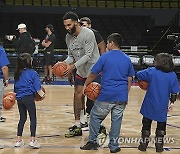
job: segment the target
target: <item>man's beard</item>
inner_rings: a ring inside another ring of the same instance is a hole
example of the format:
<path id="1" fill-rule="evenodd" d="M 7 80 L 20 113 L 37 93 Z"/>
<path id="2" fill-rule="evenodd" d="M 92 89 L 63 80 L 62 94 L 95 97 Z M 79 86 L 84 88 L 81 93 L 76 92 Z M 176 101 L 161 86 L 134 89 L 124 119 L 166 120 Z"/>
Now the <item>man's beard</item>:
<path id="1" fill-rule="evenodd" d="M 72 35 L 73 34 L 77 31 L 76 30 L 75 24 L 71 30 L 67 30 L 68 33 Z"/>

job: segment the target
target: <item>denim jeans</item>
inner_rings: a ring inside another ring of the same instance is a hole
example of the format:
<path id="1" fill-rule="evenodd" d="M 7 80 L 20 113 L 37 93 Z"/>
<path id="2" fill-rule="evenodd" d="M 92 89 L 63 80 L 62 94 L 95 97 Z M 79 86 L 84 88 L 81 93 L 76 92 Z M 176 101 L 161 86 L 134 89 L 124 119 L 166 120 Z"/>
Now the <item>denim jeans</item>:
<path id="1" fill-rule="evenodd" d="M 0 117 L 1 117 L 2 103 L 3 99 L 4 87 L 3 79 L 0 79 Z"/>
<path id="2" fill-rule="evenodd" d="M 115 150 L 117 149 L 119 145 L 118 141 L 121 127 L 122 120 L 124 109 L 125 111 L 126 103 L 114 102 L 104 102 L 96 101 L 94 105 L 90 114 L 90 121 L 89 126 L 90 130 L 89 137 L 89 141 L 96 143 L 97 142 L 97 138 L 100 127 L 101 122 L 105 119 L 107 115 L 111 112 L 111 127 L 109 135 L 110 140 L 109 142 L 109 146 L 110 150 Z"/>

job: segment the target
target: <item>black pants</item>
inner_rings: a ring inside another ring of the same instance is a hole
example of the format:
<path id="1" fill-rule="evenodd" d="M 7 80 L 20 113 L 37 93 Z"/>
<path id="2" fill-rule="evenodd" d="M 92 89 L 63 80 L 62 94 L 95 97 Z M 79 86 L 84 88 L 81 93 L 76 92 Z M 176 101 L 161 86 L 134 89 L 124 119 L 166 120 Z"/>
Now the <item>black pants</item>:
<path id="1" fill-rule="evenodd" d="M 37 121 L 36 114 L 36 108 L 33 95 L 29 95 L 31 96 L 26 96 L 24 97 L 20 100 L 18 100 L 18 106 L 20 117 L 20 119 L 18 125 L 18 129 L 17 136 L 22 136 L 22 132 L 23 132 L 24 125 L 27 119 L 27 111 L 28 111 L 30 119 L 30 126 L 31 136 L 34 137 L 36 136 L 36 125 Z"/>
<path id="2" fill-rule="evenodd" d="M 142 122 L 143 125 L 142 130 L 149 130 L 150 132 L 151 128 L 152 120 L 149 119 L 145 117 L 143 117 Z M 157 126 L 156 130 L 166 131 L 166 122 L 157 122 Z"/>

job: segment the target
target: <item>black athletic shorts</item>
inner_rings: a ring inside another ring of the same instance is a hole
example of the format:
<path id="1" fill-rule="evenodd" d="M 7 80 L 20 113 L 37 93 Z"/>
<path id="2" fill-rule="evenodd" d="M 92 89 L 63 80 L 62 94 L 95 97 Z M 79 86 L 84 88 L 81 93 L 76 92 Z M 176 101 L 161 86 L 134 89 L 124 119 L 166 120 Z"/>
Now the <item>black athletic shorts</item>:
<path id="1" fill-rule="evenodd" d="M 83 78 L 77 74 L 75 74 L 75 81 L 74 85 L 77 85 L 75 86 L 79 85 L 84 86 L 84 84 L 87 78 Z M 93 82 L 97 82 L 97 83 L 101 84 L 101 74 L 99 74 L 94 80 Z"/>
<path id="2" fill-rule="evenodd" d="M 76 86 L 80 86 L 78 85 L 83 86 L 84 86 L 84 84 L 87 78 L 83 78 L 77 74 L 75 74 L 75 78 L 74 81 L 75 79 L 74 85 Z"/>
<path id="3" fill-rule="evenodd" d="M 53 54 L 49 52 L 47 53 L 45 53 L 44 56 L 44 65 L 48 65 L 47 66 L 55 64 L 54 63 L 54 54 Z"/>

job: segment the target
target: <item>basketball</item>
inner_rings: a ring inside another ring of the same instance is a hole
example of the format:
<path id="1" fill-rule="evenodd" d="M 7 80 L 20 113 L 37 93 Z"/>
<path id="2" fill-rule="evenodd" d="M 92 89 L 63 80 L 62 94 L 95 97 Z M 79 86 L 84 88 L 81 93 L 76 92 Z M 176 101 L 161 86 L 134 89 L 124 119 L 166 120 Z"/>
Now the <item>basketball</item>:
<path id="1" fill-rule="evenodd" d="M 36 101 L 41 101 L 42 99 L 42 98 L 37 92 L 34 99 Z M 45 94 L 45 89 L 42 85 L 42 90 Z"/>
<path id="2" fill-rule="evenodd" d="M 58 77 L 65 77 L 64 74 L 64 72 L 68 69 L 68 65 L 65 63 L 61 62 L 57 62 L 53 67 L 53 73 Z"/>
<path id="3" fill-rule="evenodd" d="M 3 97 L 3 98 L 7 96 L 12 95 L 14 97 L 16 97 L 16 94 L 13 92 L 8 92 L 4 94 Z"/>
<path id="4" fill-rule="evenodd" d="M 147 90 L 148 86 L 148 82 L 146 81 L 138 81 L 138 84 L 141 89 L 146 90 Z"/>
<path id="5" fill-rule="evenodd" d="M 86 87 L 84 91 L 84 94 L 90 99 L 94 101 L 95 100 L 96 100 L 100 92 L 101 86 L 100 84 L 96 82 L 93 82 L 88 85 Z"/>
<path id="6" fill-rule="evenodd" d="M 15 103 L 15 97 L 11 95 L 9 95 L 3 98 L 3 107 L 6 109 L 11 109 L 12 107 Z"/>

